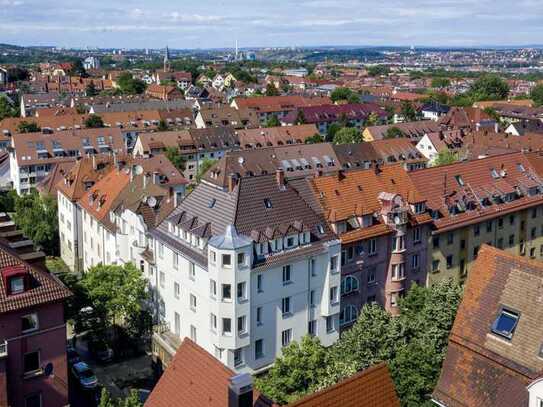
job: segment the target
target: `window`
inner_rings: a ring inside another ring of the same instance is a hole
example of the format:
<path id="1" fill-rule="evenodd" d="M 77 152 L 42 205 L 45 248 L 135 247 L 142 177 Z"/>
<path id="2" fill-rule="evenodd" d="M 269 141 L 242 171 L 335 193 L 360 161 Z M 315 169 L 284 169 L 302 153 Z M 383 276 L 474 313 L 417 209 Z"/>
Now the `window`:
<path id="1" fill-rule="evenodd" d="M 421 228 L 419 227 L 417 227 L 413 229 L 413 239 L 414 243 L 420 243 L 421 241 Z"/>
<path id="2" fill-rule="evenodd" d="M 10 290 L 10 294 L 18 294 L 24 292 L 24 279 L 21 275 L 16 277 L 11 277 L 9 280 Z"/>
<path id="3" fill-rule="evenodd" d="M 313 258 L 311 258 L 310 261 L 310 266 L 311 276 L 313 277 L 317 276 L 316 260 Z M 336 258 L 336 269 L 337 267 L 337 256 L 335 256 Z"/>
<path id="4" fill-rule="evenodd" d="M 536 238 L 537 230 L 534 226 L 531 230 L 531 238 L 534 239 Z"/>
<path id="5" fill-rule="evenodd" d="M 433 248 L 439 248 L 439 244 L 440 244 L 439 240 L 439 236 L 434 236 L 432 240 Z"/>
<path id="6" fill-rule="evenodd" d="M 368 243 L 368 255 L 375 255 L 377 252 L 377 248 L 376 250 L 377 244 L 377 242 L 375 238 L 371 239 L 370 239 Z"/>
<path id="7" fill-rule="evenodd" d="M 284 317 L 290 313 L 291 311 L 290 297 L 285 297 L 283 298 L 282 299 L 282 303 L 281 307 L 283 316 Z"/>
<path id="8" fill-rule="evenodd" d="M 498 221 L 498 228 L 501 229 L 503 228 L 503 218 L 499 218 Z"/>
<path id="9" fill-rule="evenodd" d="M 315 320 L 310 320 L 308 323 L 308 334 L 311 336 L 316 336 L 317 332 L 317 321 Z"/>
<path id="10" fill-rule="evenodd" d="M 177 299 L 181 298 L 180 297 L 180 287 L 179 283 L 175 282 L 174 283 L 174 297 Z"/>
<path id="11" fill-rule="evenodd" d="M 216 262 L 216 252 L 212 251 L 210 251 L 210 259 L 211 263 L 215 264 Z"/>
<path id="12" fill-rule="evenodd" d="M 243 253 L 238 253 L 237 258 L 237 264 L 240 266 L 244 266 L 245 264 L 245 254 Z"/>
<path id="13" fill-rule="evenodd" d="M 481 225 L 478 224 L 474 225 L 474 234 L 475 236 L 479 236 L 480 234 L 480 226 Z"/>
<path id="14" fill-rule="evenodd" d="M 239 316 L 237 320 L 237 325 L 238 335 L 241 335 L 247 332 L 246 321 L 246 316 Z"/>
<path id="15" fill-rule="evenodd" d="M 212 280 L 210 280 L 210 294 L 212 297 L 216 297 L 217 293 L 217 286 L 216 281 Z"/>
<path id="16" fill-rule="evenodd" d="M 368 284 L 374 284 L 376 281 L 376 273 L 375 268 L 372 268 L 368 270 L 367 279 Z"/>
<path id="17" fill-rule="evenodd" d="M 513 225 L 515 221 L 515 215 L 513 214 L 509 216 L 509 219 L 510 225 Z"/>
<path id="18" fill-rule="evenodd" d="M 288 329 L 283 331 L 282 332 L 282 346 L 285 347 L 289 345 L 292 339 L 292 329 Z"/>
<path id="19" fill-rule="evenodd" d="M 180 315 L 176 312 L 174 312 L 174 331 L 177 336 L 180 337 Z"/>
<path id="20" fill-rule="evenodd" d="M 342 280 L 341 287 L 341 295 L 347 295 L 354 292 L 357 292 L 359 288 L 359 283 L 357 278 L 353 276 L 347 276 Z"/>
<path id="21" fill-rule="evenodd" d="M 264 355 L 263 343 L 263 339 L 259 339 L 255 341 L 255 359 L 259 359 L 263 357 Z"/>
<path id="22" fill-rule="evenodd" d="M 42 397 L 41 393 L 37 393 L 25 397 L 25 407 L 42 407 Z"/>
<path id="23" fill-rule="evenodd" d="M 316 305 L 315 302 L 315 290 L 311 290 L 310 293 L 310 306 L 313 307 Z"/>
<path id="24" fill-rule="evenodd" d="M 454 176 L 454 177 L 459 186 L 464 186 L 464 182 L 461 175 L 458 175 Z"/>
<path id="25" fill-rule="evenodd" d="M 190 308 L 194 311 L 196 310 L 197 302 L 196 296 L 192 294 L 190 294 Z"/>
<path id="26" fill-rule="evenodd" d="M 291 266 L 289 265 L 284 265 L 282 269 L 282 279 L 283 285 L 285 285 L 291 283 Z"/>
<path id="27" fill-rule="evenodd" d="M 355 321 L 358 315 L 358 312 L 356 308 L 352 305 L 348 305 L 343 309 L 341 310 L 340 315 L 340 325 L 344 325 L 349 324 Z"/>
<path id="28" fill-rule="evenodd" d="M 398 236 L 393 238 L 394 246 L 394 251 L 400 251 L 405 249 L 404 237 L 402 236 Z"/>
<path id="29" fill-rule="evenodd" d="M 239 302 L 243 301 L 247 299 L 246 290 L 246 284 L 245 282 L 241 282 L 237 284 L 237 298 Z"/>
<path id="30" fill-rule="evenodd" d="M 398 294 L 394 293 L 390 295 L 392 296 L 391 297 L 390 301 L 391 307 L 397 307 L 398 305 Z"/>
<path id="31" fill-rule="evenodd" d="M 492 332 L 507 339 L 511 339 L 518 323 L 519 317 L 519 313 L 503 308 L 502 307 L 497 317 L 492 326 Z"/>
<path id="32" fill-rule="evenodd" d="M 223 284 L 222 287 L 222 299 L 225 300 L 231 300 L 231 285 L 229 284 Z"/>
<path id="33" fill-rule="evenodd" d="M 262 291 L 263 293 L 263 276 L 264 275 L 261 274 L 257 275 L 257 292 L 261 293 Z"/>
<path id="34" fill-rule="evenodd" d="M 178 269 L 179 261 L 179 256 L 178 254 L 174 252 L 173 255 L 172 259 L 173 263 L 173 267 L 176 271 Z"/>
<path id="35" fill-rule="evenodd" d="M 38 321 L 38 317 L 36 313 L 26 315 L 21 318 L 22 326 L 22 332 L 24 333 L 34 331 L 38 329 L 39 327 Z"/>
<path id="36" fill-rule="evenodd" d="M 332 256 L 330 259 L 330 269 L 332 273 L 337 272 L 338 270 L 338 256 L 336 255 L 337 256 Z"/>
<path id="37" fill-rule="evenodd" d="M 400 263 L 398 264 L 394 264 L 392 267 L 392 280 L 401 280 L 405 278 L 405 265 L 404 263 Z"/>
<path id="38" fill-rule="evenodd" d="M 222 265 L 228 267 L 232 266 L 231 265 L 231 255 L 227 254 L 223 254 L 222 257 Z"/>
<path id="39" fill-rule="evenodd" d="M 329 292 L 330 296 L 330 302 L 331 304 L 335 304 L 338 303 L 339 299 L 338 298 L 338 290 L 337 286 L 333 286 L 335 287 L 331 287 Z"/>
<path id="40" fill-rule="evenodd" d="M 163 243 L 159 243 L 158 251 L 159 257 L 160 258 L 162 259 L 164 255 L 164 247 Z"/>
<path id="41" fill-rule="evenodd" d="M 513 234 L 509 236 L 509 246 L 513 246 L 514 245 L 515 237 Z"/>
<path id="42" fill-rule="evenodd" d="M 438 260 L 433 260 L 432 263 L 432 271 L 435 272 L 439 271 L 440 263 L 440 261 Z"/>
<path id="43" fill-rule="evenodd" d="M 448 245 L 452 245 L 454 242 L 454 234 L 453 232 L 449 232 L 447 235 L 447 243 Z"/>
<path id="44" fill-rule="evenodd" d="M 536 249 L 537 248 L 534 247 L 530 248 L 530 256 L 531 258 L 535 258 L 536 256 Z"/>
<path id="45" fill-rule="evenodd" d="M 35 352 L 26 353 L 24 356 L 23 365 L 24 363 L 24 373 L 30 373 L 38 371 L 40 368 L 40 355 L 39 351 L 33 351 Z"/>
<path id="46" fill-rule="evenodd" d="M 262 314 L 263 310 L 262 306 L 258 306 L 256 310 L 256 322 L 258 326 L 262 325 Z"/>
<path id="47" fill-rule="evenodd" d="M 327 316 L 326 319 L 326 329 L 327 333 L 331 333 L 332 332 L 335 330 L 334 325 L 333 316 Z"/>
<path id="48" fill-rule="evenodd" d="M 419 254 L 413 254 L 411 258 L 411 267 L 413 270 L 417 270 L 419 267 Z"/>
<path id="49" fill-rule="evenodd" d="M 210 326 L 211 330 L 216 331 L 217 327 L 217 318 L 215 314 L 211 313 L 210 316 Z"/>
<path id="50" fill-rule="evenodd" d="M 269 209 L 272 208 L 272 204 L 271 200 L 266 198 L 265 200 L 264 198 L 264 204 L 265 208 Z"/>
<path id="51" fill-rule="evenodd" d="M 504 248 L 504 242 L 503 238 L 499 238 L 497 242 L 497 248 L 502 249 Z"/>
<path id="52" fill-rule="evenodd" d="M 165 273 L 162 271 L 160 271 L 159 278 L 159 283 L 161 288 L 164 288 L 165 286 Z"/>
<path id="53" fill-rule="evenodd" d="M 453 257 L 452 255 L 448 255 L 446 258 L 446 265 L 447 269 L 448 269 L 452 268 L 453 264 Z"/>
<path id="54" fill-rule="evenodd" d="M 193 262 L 189 262 L 189 277 L 191 280 L 195 280 L 195 264 Z"/>
<path id="55" fill-rule="evenodd" d="M 222 318 L 222 332 L 227 335 L 231 334 L 231 319 L 229 318 Z"/>
<path id="56" fill-rule="evenodd" d="M 190 336 L 192 341 L 197 342 L 197 331 L 195 326 L 191 325 L 190 328 Z"/>
<path id="57" fill-rule="evenodd" d="M 479 249 L 479 246 L 477 246 L 473 248 L 473 258 L 475 259 L 477 257 Z"/>

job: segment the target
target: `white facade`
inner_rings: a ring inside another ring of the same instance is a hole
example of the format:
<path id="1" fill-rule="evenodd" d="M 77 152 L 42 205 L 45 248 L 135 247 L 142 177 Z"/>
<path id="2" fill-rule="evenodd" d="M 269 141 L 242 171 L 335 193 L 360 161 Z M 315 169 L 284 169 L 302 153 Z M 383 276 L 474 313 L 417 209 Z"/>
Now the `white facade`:
<path id="1" fill-rule="evenodd" d="M 425 134 L 417 144 L 416 147 L 424 157 L 426 157 L 430 162 L 430 164 L 435 160 L 439 153 L 432 142 L 431 141 L 427 134 Z"/>
<path id="2" fill-rule="evenodd" d="M 81 251 L 82 221 L 82 213 L 80 207 L 65 196 L 62 192 L 58 191 L 57 200 L 58 216 L 61 257 L 68 267 L 73 271 L 80 271 L 83 266 L 83 257 Z"/>
<path id="3" fill-rule="evenodd" d="M 528 386 L 529 398 L 529 403 L 528 407 L 543 407 L 543 378 L 540 378 Z"/>

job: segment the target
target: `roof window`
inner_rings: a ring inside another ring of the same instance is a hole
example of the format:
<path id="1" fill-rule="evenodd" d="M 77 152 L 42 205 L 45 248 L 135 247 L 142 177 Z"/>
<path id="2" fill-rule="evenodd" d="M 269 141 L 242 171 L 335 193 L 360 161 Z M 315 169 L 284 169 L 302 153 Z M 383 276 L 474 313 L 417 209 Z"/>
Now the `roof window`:
<path id="1" fill-rule="evenodd" d="M 208 208 L 213 208 L 216 202 L 216 200 L 217 199 L 213 198 L 209 201 L 208 206 Z"/>
<path id="2" fill-rule="evenodd" d="M 463 187 L 465 184 L 463 180 L 461 175 L 457 175 L 453 177 L 455 178 L 455 179 L 458 184 L 458 185 Z"/>
<path id="3" fill-rule="evenodd" d="M 495 334 L 503 337 L 510 340 L 513 335 L 519 320 L 519 313 L 509 310 L 505 308 L 501 308 L 500 312 L 499 312 L 497 317 L 492 326 L 492 332 Z"/>
<path id="4" fill-rule="evenodd" d="M 264 204 L 267 209 L 273 208 L 272 207 L 272 203 L 270 199 L 266 198 L 265 200 L 264 198 Z"/>

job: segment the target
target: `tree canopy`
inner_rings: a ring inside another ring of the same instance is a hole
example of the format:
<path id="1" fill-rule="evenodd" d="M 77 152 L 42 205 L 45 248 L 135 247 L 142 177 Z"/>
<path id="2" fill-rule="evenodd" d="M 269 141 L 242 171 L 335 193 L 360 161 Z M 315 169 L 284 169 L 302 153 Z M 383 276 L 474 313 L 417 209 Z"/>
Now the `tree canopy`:
<path id="1" fill-rule="evenodd" d="M 543 84 L 540 84 L 535 86 L 532 90 L 530 94 L 531 99 L 533 100 L 536 106 L 542 106 L 543 104 Z"/>
<path id="2" fill-rule="evenodd" d="M 356 128 L 344 127 L 335 133 L 333 140 L 333 142 L 336 144 L 361 143 L 363 140 L 361 132 Z"/>
<path id="3" fill-rule="evenodd" d="M 477 79 L 471 86 L 469 92 L 468 92 L 473 101 L 496 100 L 501 100 L 506 99 L 509 93 L 509 85 L 501 78 L 495 74 L 486 74 Z"/>
<path id="4" fill-rule="evenodd" d="M 403 133 L 400 128 L 393 126 L 389 128 L 388 128 L 384 136 L 385 139 L 390 139 L 403 137 Z"/>
<path id="5" fill-rule="evenodd" d="M 351 88 L 339 87 L 332 91 L 330 97 L 333 102 L 344 101 L 348 103 L 360 103 L 360 96 L 355 92 Z"/>
<path id="6" fill-rule="evenodd" d="M 442 77 L 435 77 L 437 78 L 433 78 L 431 84 L 432 88 L 438 88 L 440 89 L 449 87 L 451 83 L 450 79 Z"/>
<path id="7" fill-rule="evenodd" d="M 85 121 L 85 126 L 88 128 L 100 128 L 104 127 L 104 123 L 102 118 L 101 117 L 101 116 L 94 114 L 92 114 L 88 116 L 88 117 Z"/>
<path id="8" fill-rule="evenodd" d="M 266 85 L 266 89 L 265 94 L 267 96 L 279 96 L 279 91 L 276 86 L 272 83 L 271 82 Z"/>
<path id="9" fill-rule="evenodd" d="M 17 125 L 18 132 L 23 133 L 28 133 L 37 132 L 41 131 L 41 129 L 37 124 L 36 122 L 32 122 L 22 121 Z"/>
<path id="10" fill-rule="evenodd" d="M 403 101 L 401 104 L 401 114 L 405 120 L 406 121 L 415 121 L 418 119 L 418 115 L 416 110 L 411 102 L 407 101 Z"/>
<path id="11" fill-rule="evenodd" d="M 11 117 L 17 117 L 18 115 L 18 109 L 14 106 L 13 106 L 9 103 L 7 98 L 1 95 L 0 96 L 0 120 L 3 120 L 4 118 Z"/>
<path id="12" fill-rule="evenodd" d="M 441 365 L 445 355 L 448 338 L 462 294 L 461 286 L 451 280 L 446 280 L 428 288 L 413 285 L 405 296 L 399 303 L 400 313 L 399 317 L 393 317 L 378 305 L 365 305 L 362 309 L 357 321 L 350 329 L 343 332 L 339 340 L 329 348 L 323 348 L 316 339 L 302 339 L 300 344 L 293 342 L 283 350 L 283 356 L 277 359 L 274 365 L 267 374 L 256 380 L 256 387 L 272 399 L 285 403 L 290 402 L 306 394 L 332 385 L 362 370 L 382 361 L 386 361 L 390 368 L 392 377 L 403 406 L 408 407 L 417 407 L 430 404 L 429 397 L 438 379 Z"/>
<path id="13" fill-rule="evenodd" d="M 97 95 L 98 93 L 94 81 L 90 81 L 90 82 L 86 87 L 85 92 L 87 97 L 92 97 Z"/>
<path id="14" fill-rule="evenodd" d="M 265 124 L 265 127 L 269 128 L 272 127 L 278 127 L 282 125 L 277 117 L 278 116 L 273 115 L 269 117 Z"/>
<path id="15" fill-rule="evenodd" d="M 433 166 L 437 166 L 448 165 L 454 163 L 458 161 L 458 154 L 447 149 L 440 151 L 437 156 L 434 160 L 433 162 Z"/>
<path id="16" fill-rule="evenodd" d="M 124 94 L 140 94 L 144 92 L 146 88 L 146 84 L 142 80 L 133 78 L 132 74 L 125 72 L 118 77 L 116 82 L 119 90 Z"/>
<path id="17" fill-rule="evenodd" d="M 33 241 L 35 245 L 49 255 L 55 255 L 59 253 L 58 221 L 57 214 L 57 202 L 56 197 L 39 195 L 36 191 L 15 198 L 13 220 L 26 236 Z"/>
<path id="18" fill-rule="evenodd" d="M 166 147 L 165 152 L 166 157 L 170 160 L 170 161 L 178 170 L 183 171 L 185 170 L 186 160 L 186 158 L 181 155 L 179 150 L 178 148 L 173 146 Z"/>
<path id="19" fill-rule="evenodd" d="M 387 75 L 390 73 L 390 69 L 386 66 L 382 65 L 376 65 L 374 66 L 370 66 L 366 68 L 367 71 L 369 75 L 373 77 Z"/>
<path id="20" fill-rule="evenodd" d="M 196 177 L 196 182 L 199 183 L 205 174 L 213 165 L 217 160 L 213 160 L 208 158 L 206 158 L 200 163 Z"/>
<path id="21" fill-rule="evenodd" d="M 324 142 L 324 137 L 317 133 L 317 134 L 314 135 L 305 139 L 305 144 L 315 144 Z"/>

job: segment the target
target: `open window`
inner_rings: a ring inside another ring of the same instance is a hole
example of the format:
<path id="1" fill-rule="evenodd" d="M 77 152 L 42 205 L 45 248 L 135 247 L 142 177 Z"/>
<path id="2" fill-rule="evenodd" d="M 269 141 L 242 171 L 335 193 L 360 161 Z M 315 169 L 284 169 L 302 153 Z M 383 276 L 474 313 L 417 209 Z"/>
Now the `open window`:
<path id="1" fill-rule="evenodd" d="M 505 338 L 511 340 L 518 323 L 520 317 L 519 313 L 502 307 L 495 320 L 492 326 L 492 332 L 495 334 Z"/>

